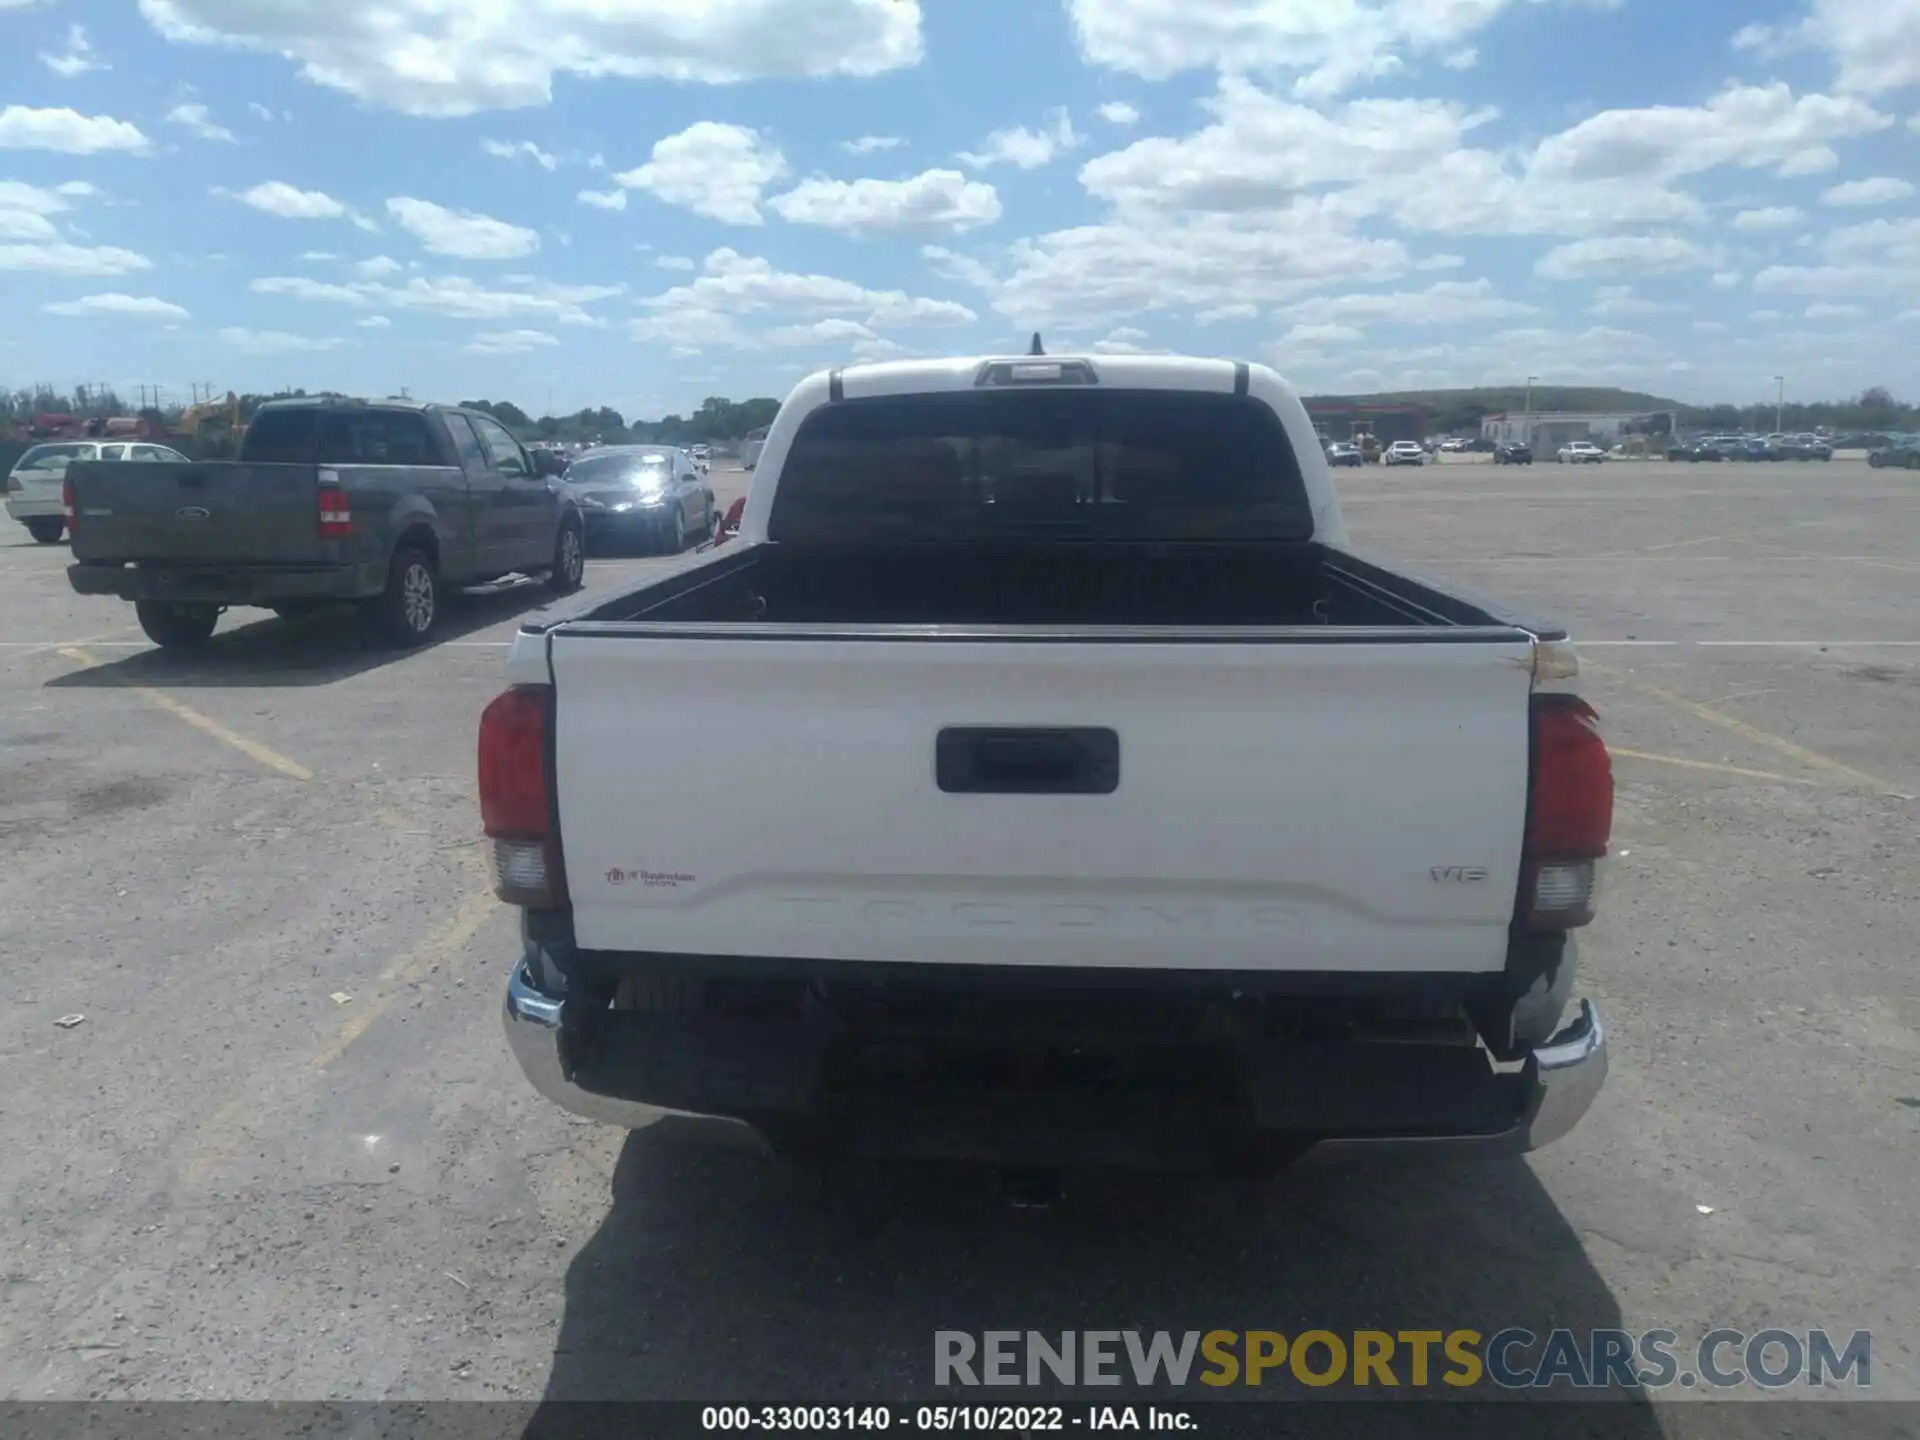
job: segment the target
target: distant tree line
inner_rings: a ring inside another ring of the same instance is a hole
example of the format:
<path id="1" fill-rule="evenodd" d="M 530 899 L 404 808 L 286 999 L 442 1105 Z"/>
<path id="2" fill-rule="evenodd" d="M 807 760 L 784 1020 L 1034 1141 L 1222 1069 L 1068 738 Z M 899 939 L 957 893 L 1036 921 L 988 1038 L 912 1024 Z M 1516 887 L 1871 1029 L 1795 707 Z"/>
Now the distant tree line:
<path id="1" fill-rule="evenodd" d="M 1486 415 L 1520 410 L 1530 403 L 1535 411 L 1671 411 L 1681 429 L 1710 431 L 1774 427 L 1775 403 L 1768 398 L 1741 405 L 1688 406 L 1647 394 L 1606 388 L 1535 386 L 1530 394 L 1520 387 L 1315 397 L 1345 403 L 1415 403 L 1432 410 L 1431 428 L 1444 432 L 1472 433 Z M 765 397 L 739 401 L 710 396 L 690 415 L 630 421 L 610 406 L 589 407 L 570 414 L 533 417 L 509 400 L 468 400 L 461 404 L 492 414 L 522 438 L 586 442 L 683 444 L 732 441 L 772 422 L 780 401 Z M 1824 426 L 1840 432 L 1920 431 L 1920 406 L 1899 401 L 1885 388 L 1876 386 L 1846 401 L 1790 402 L 1780 408 L 1780 423 L 1789 433 Z M 179 404 L 135 409 L 110 386 L 81 386 L 65 393 L 45 384 L 0 391 L 0 424 L 25 421 L 38 414 L 65 413 L 86 417 L 146 414 L 172 421 L 185 408 Z M 268 400 L 308 396 L 301 389 L 238 396 L 242 421 Z"/>

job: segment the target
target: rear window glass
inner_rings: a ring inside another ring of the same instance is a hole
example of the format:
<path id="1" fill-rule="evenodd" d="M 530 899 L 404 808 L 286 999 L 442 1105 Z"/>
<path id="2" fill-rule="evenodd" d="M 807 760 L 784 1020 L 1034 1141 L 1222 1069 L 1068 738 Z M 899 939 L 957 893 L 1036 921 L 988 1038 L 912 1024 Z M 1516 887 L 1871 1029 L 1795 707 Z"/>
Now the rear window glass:
<path id="1" fill-rule="evenodd" d="M 47 444 L 37 445 L 29 449 L 21 456 L 16 465 L 17 470 L 62 468 L 73 460 L 93 458 L 97 453 L 97 447 L 91 444 L 75 443 L 71 444 Z"/>
<path id="2" fill-rule="evenodd" d="M 327 410 L 303 407 L 260 411 L 249 424 L 241 446 L 242 459 L 256 463 L 296 463 L 394 465 L 436 465 L 441 463 L 423 416 L 419 412 L 392 410 Z"/>
<path id="3" fill-rule="evenodd" d="M 780 472 L 768 532 L 771 540 L 832 543 L 969 541 L 1009 537 L 1172 540 L 1308 538 L 1312 530 L 1309 502 L 1287 433 L 1269 407 L 1248 397 L 1157 391 L 978 390 L 955 394 L 853 400 L 819 410 L 803 422 Z"/>

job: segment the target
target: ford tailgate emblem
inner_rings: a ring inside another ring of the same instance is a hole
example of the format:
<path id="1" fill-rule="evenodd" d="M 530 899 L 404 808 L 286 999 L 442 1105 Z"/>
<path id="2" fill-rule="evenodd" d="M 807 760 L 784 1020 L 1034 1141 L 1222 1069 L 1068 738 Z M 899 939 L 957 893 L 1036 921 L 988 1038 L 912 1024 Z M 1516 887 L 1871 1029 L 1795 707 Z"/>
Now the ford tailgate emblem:
<path id="1" fill-rule="evenodd" d="M 198 506 L 186 506 L 176 510 L 175 514 L 176 518 L 185 521 L 198 521 L 210 518 L 211 513 L 208 509 Z"/>

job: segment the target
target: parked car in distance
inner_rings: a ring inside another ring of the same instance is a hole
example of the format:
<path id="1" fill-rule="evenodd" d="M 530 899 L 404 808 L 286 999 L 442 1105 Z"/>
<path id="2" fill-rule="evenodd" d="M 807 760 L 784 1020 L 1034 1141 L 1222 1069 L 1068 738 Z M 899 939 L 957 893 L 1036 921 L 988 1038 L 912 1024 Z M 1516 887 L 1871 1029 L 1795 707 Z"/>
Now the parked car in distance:
<path id="1" fill-rule="evenodd" d="M 1603 463 L 1607 458 L 1607 453 L 1597 445 L 1589 441 L 1575 441 L 1561 447 L 1556 457 L 1560 463 Z"/>
<path id="2" fill-rule="evenodd" d="M 1333 442 L 1327 447 L 1326 452 L 1328 463 L 1333 466 L 1350 467 L 1359 467 L 1364 463 L 1362 454 L 1358 446 L 1350 442 Z"/>
<path id="3" fill-rule="evenodd" d="M 1699 463 L 1705 462 L 1718 463 L 1725 460 L 1726 455 L 1709 440 L 1700 440 L 1692 442 L 1680 442 L 1667 450 L 1667 459 L 1672 462 Z"/>
<path id="4" fill-rule="evenodd" d="M 66 470 L 63 501 L 75 562 L 66 571 L 75 593 L 131 600 L 143 632 L 161 648 L 205 644 L 226 608 L 257 605 L 293 621 L 340 602 L 355 603 L 379 639 L 393 646 L 420 646 L 436 633 L 444 588 L 480 585 L 512 575 L 544 575 L 554 593 L 571 593 L 583 584 L 585 548 L 581 516 L 556 477 L 558 460 L 545 450 L 529 451 L 488 412 L 408 401 L 319 397 L 269 401 L 254 413 L 234 462 L 179 461 L 145 467 L 75 461 Z"/>
<path id="5" fill-rule="evenodd" d="M 1461 453 L 1466 451 L 1468 443 L 1464 438 L 1453 437 L 1442 441 L 1438 448 L 1441 453 Z"/>
<path id="6" fill-rule="evenodd" d="M 1414 441 L 1405 440 L 1394 442 L 1387 447 L 1382 460 L 1387 467 L 1411 465 L 1421 466 L 1427 463 L 1427 454 L 1421 445 Z"/>
<path id="7" fill-rule="evenodd" d="M 1920 469 L 1920 440 L 1906 440 L 1872 451 L 1868 458 L 1869 465 L 1875 468 L 1891 468 Z"/>
<path id="8" fill-rule="evenodd" d="M 1534 459 L 1530 446 L 1520 442 L 1507 442 L 1495 446 L 1493 453 L 1494 464 L 1532 464 Z"/>
<path id="9" fill-rule="evenodd" d="M 711 538 L 716 514 L 715 498 L 708 479 L 687 450 L 672 446 L 639 445 L 602 448 L 575 459 L 563 481 L 586 521 L 590 538 L 637 538 L 655 550 L 678 555 L 693 538 Z"/>
<path id="10" fill-rule="evenodd" d="M 175 462 L 186 463 L 187 458 L 174 449 L 156 443 L 85 440 L 49 442 L 35 445 L 22 454 L 6 478 L 5 508 L 9 517 L 20 522 L 37 543 L 56 544 L 66 531 L 66 521 L 62 492 L 67 466 L 78 461 Z"/>
<path id="11" fill-rule="evenodd" d="M 1832 445 L 1815 434 L 1801 433 L 1786 438 L 1785 449 L 1789 458 L 1825 461 L 1831 461 L 1833 453 Z"/>

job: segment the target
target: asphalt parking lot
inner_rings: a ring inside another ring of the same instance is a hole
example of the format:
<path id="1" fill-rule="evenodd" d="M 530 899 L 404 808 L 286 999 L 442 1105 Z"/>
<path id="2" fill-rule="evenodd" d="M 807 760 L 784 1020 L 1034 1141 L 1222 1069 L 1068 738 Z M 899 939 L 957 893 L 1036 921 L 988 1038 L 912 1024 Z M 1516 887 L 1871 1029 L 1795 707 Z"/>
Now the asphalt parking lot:
<path id="1" fill-rule="evenodd" d="M 901 1172 L 824 1190 L 760 1156 L 687 1144 L 664 1126 L 632 1136 L 561 1116 L 527 1088 L 504 1049 L 497 1013 L 514 924 L 483 888 L 472 781 L 475 720 L 499 685 L 503 643 L 538 591 L 469 599 L 444 643 L 406 656 L 374 651 L 330 627 L 232 615 L 204 655 L 159 658 L 139 636 L 129 607 L 69 593 L 65 550 L 0 531 L 0 1177 L 0 1392 L 19 1398 L 870 1398 L 925 1389 L 935 1329 L 1581 1327 L 1872 1329 L 1876 1391 L 1914 1397 L 1920 1128 L 1920 477 L 1853 464 L 1697 467 L 1619 462 L 1594 468 L 1460 466 L 1338 473 L 1356 544 L 1573 628 L 1617 759 L 1616 849 L 1601 918 L 1583 940 L 1583 980 L 1612 1022 L 1609 1090 L 1573 1137 L 1523 1163 L 1421 1171 L 1311 1167 L 1261 1187 L 1088 1181 L 1053 1212 L 1011 1211 L 980 1184 Z M 595 559 L 588 587 L 606 591 L 669 560 Z M 746 477 L 716 473 L 723 507 Z"/>

